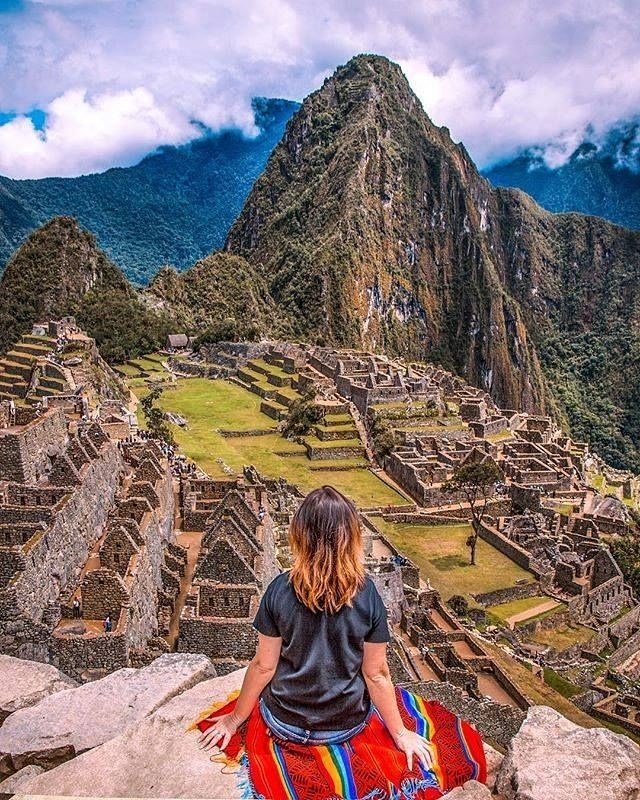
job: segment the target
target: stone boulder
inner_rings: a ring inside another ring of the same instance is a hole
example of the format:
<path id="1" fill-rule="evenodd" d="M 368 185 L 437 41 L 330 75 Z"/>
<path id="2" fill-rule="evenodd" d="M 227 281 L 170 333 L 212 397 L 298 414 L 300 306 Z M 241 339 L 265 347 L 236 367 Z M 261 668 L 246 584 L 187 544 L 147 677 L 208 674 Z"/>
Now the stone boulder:
<path id="1" fill-rule="evenodd" d="M 640 796 L 640 748 L 629 738 L 602 728 L 582 728 L 547 706 L 535 706 L 530 709 L 520 730 L 513 739 L 497 776 L 496 791 L 508 800 L 574 800 L 590 797 L 601 797 L 607 800 L 638 800 Z"/>
<path id="2" fill-rule="evenodd" d="M 29 780 L 43 773 L 45 770 L 41 767 L 34 765 L 28 765 L 4 780 L 0 784 L 0 796 L 18 792 Z"/>
<path id="3" fill-rule="evenodd" d="M 0 655 L 0 724 L 9 716 L 19 710 L 38 703 L 49 695 L 77 686 L 76 682 L 51 665 L 37 662 L 24 660 L 5 655 Z"/>
<path id="4" fill-rule="evenodd" d="M 487 786 L 474 780 L 470 780 L 463 785 L 444 795 L 447 800 L 492 800 L 492 795 Z"/>
<path id="5" fill-rule="evenodd" d="M 202 682 L 169 701 L 152 714 L 113 739 L 21 785 L 20 791 L 29 795 L 53 795 L 155 798 L 239 798 L 243 796 L 237 785 L 237 777 L 219 764 L 210 762 L 210 755 L 198 747 L 198 730 L 187 730 L 204 710 L 217 701 L 224 701 L 231 692 L 240 688 L 245 670 L 239 670 L 223 676 Z"/>
<path id="6" fill-rule="evenodd" d="M 143 669 L 121 669 L 99 680 L 50 695 L 35 705 L 16 712 L 7 719 L 0 730 L 0 775 L 7 775 L 29 764 L 35 764 L 48 769 L 78 754 L 102 744 L 147 717 L 178 694 L 215 674 L 212 663 L 206 656 L 184 653 L 175 653 L 162 656 Z"/>

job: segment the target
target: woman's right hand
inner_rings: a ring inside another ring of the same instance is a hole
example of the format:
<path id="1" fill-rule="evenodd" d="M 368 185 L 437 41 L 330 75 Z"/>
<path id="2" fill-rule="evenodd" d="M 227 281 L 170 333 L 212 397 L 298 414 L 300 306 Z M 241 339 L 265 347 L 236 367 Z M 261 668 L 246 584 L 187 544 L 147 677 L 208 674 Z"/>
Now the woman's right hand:
<path id="1" fill-rule="evenodd" d="M 397 748 L 406 754 L 409 772 L 413 767 L 413 762 L 414 756 L 418 758 L 426 769 L 430 769 L 433 762 L 432 746 L 426 738 L 406 728 L 394 736 L 394 740 Z"/>

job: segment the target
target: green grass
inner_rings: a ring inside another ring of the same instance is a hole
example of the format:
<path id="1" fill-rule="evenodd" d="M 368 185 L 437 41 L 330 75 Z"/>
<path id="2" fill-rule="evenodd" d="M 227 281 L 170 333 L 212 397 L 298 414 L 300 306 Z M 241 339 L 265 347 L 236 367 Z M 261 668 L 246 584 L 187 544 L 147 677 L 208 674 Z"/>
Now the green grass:
<path id="1" fill-rule="evenodd" d="M 248 390 L 223 380 L 190 378 L 178 380 L 163 393 L 159 404 L 164 410 L 178 413 L 187 420 L 187 429 L 174 427 L 174 435 L 183 452 L 214 478 L 225 476 L 224 465 L 238 474 L 245 465 L 252 464 L 267 477 L 283 477 L 307 491 L 329 482 L 353 499 L 359 505 L 365 507 L 404 505 L 406 500 L 367 469 L 356 468 L 348 470 L 331 471 L 326 468 L 332 465 L 342 465 L 342 461 L 321 462 L 323 469 L 314 469 L 320 462 L 308 460 L 304 446 L 284 439 L 276 430 L 274 421 L 260 412 L 261 398 Z M 223 437 L 218 430 L 258 430 L 272 428 L 274 432 L 262 435 L 243 437 Z M 144 386 L 133 388 L 139 396 L 144 394 Z"/>
<path id="2" fill-rule="evenodd" d="M 506 625 L 507 619 L 514 615 L 527 611 L 539 605 L 550 598 L 537 595 L 532 597 L 522 598 L 493 606 L 487 607 L 487 611 Z M 535 615 L 529 619 L 537 618 L 542 615 Z"/>
<path id="3" fill-rule="evenodd" d="M 469 551 L 465 543 L 471 529 L 467 524 L 447 526 L 426 526 L 389 522 L 375 521 L 395 544 L 419 566 L 422 575 L 430 580 L 432 586 L 439 591 L 445 600 L 458 593 L 467 596 L 512 586 L 520 579 L 534 580 L 532 574 L 524 570 L 483 540 L 478 540 L 476 555 L 477 564 L 473 567 L 469 562 Z"/>
<path id="4" fill-rule="evenodd" d="M 544 666 L 544 677 L 545 683 L 551 687 L 565 698 L 569 699 L 585 691 L 580 687 L 572 683 L 562 676 L 550 668 Z"/>
<path id="5" fill-rule="evenodd" d="M 565 650 L 578 643 L 583 644 L 589 641 L 594 636 L 594 631 L 587 627 L 579 625 L 571 625 L 565 624 L 556 628 L 544 630 L 539 630 L 531 639 L 537 643 L 554 648 L 559 651 Z"/>

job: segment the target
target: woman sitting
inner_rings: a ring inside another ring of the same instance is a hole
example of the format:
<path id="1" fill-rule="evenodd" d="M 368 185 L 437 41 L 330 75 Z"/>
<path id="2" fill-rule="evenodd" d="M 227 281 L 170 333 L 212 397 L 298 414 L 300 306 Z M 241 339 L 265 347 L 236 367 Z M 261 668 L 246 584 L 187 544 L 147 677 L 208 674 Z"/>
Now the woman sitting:
<path id="1" fill-rule="evenodd" d="M 288 533 L 294 562 L 290 570 L 277 576 L 266 589 L 253 624 L 259 634 L 257 651 L 246 672 L 240 694 L 228 713 L 221 712 L 201 723 L 200 747 L 226 750 L 241 725 L 251 717 L 254 723 L 254 736 L 245 737 L 250 783 L 256 795 L 278 797 L 278 789 L 265 777 L 266 786 L 255 788 L 256 776 L 264 778 L 269 770 L 251 764 L 252 749 L 274 756 L 273 743 L 284 749 L 275 751 L 280 780 L 283 769 L 295 773 L 297 764 L 310 760 L 305 754 L 322 746 L 345 744 L 345 748 L 331 750 L 331 758 L 346 761 L 337 767 L 345 784 L 344 773 L 358 773 L 368 791 L 390 790 L 371 797 L 440 797 L 437 777 L 432 770 L 432 746 L 425 734 L 433 734 L 433 726 L 408 692 L 402 696 L 392 683 L 385 650 L 390 639 L 384 604 L 372 580 L 365 575 L 361 528 L 357 512 L 351 502 L 333 487 L 325 486 L 310 493 L 295 513 Z M 353 796 L 319 789 L 324 764 L 322 753 L 316 757 L 318 776 L 307 789 L 291 788 L 296 776 L 285 779 L 288 798 Z M 475 761 L 471 769 L 465 768 L 464 780 L 481 774 Z M 409 789 L 406 794 L 393 794 L 393 780 Z M 415 793 L 429 787 L 435 794 Z M 261 745 L 260 728 L 267 733 Z M 407 759 L 402 763 L 392 752 Z M 354 784 L 354 796 L 361 796 Z M 299 761 L 287 762 L 288 755 Z"/>

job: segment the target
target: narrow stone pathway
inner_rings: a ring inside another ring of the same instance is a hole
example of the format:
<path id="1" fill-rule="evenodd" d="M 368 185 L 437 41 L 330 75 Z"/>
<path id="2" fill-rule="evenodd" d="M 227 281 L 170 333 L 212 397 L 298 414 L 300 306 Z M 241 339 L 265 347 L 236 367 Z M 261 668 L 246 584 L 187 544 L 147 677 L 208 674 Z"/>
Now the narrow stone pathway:
<path id="1" fill-rule="evenodd" d="M 180 588 L 169 624 L 169 633 L 164 637 L 173 652 L 176 648 L 179 634 L 179 620 L 187 597 L 190 590 L 197 560 L 200 550 L 203 536 L 203 532 L 184 532 L 176 531 L 176 542 L 187 549 L 187 559 L 185 571 L 185 575 L 181 577 Z"/>

